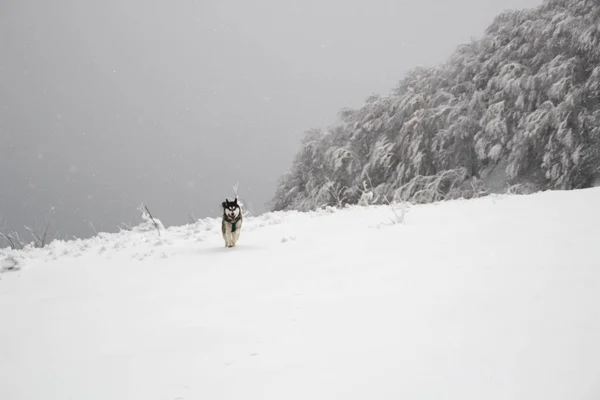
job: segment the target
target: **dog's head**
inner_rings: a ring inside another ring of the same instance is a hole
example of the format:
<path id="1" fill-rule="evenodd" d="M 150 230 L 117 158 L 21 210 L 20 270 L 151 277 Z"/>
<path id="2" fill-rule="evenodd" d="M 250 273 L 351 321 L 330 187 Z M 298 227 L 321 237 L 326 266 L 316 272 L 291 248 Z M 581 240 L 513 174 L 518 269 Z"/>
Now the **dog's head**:
<path id="1" fill-rule="evenodd" d="M 236 200 L 230 201 L 227 198 L 222 204 L 222 208 L 223 206 L 225 216 L 230 220 L 234 220 L 239 216 L 241 211 L 238 202 L 237 198 L 234 199 Z"/>

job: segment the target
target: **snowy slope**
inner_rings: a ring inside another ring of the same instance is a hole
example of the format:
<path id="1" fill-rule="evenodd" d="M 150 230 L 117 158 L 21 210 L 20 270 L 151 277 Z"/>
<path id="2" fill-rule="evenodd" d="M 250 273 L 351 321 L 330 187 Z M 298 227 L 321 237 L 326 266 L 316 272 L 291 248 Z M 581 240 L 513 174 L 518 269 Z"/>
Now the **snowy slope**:
<path id="1" fill-rule="evenodd" d="M 217 399 L 544 399 L 600 399 L 600 189 L 547 193 L 524 196 L 500 196 L 411 207 L 403 224 L 391 224 L 391 207 L 352 208 L 311 213 L 273 213 L 246 220 L 237 249 L 224 249 L 216 218 L 168 230 L 159 237 L 155 231 L 106 234 L 89 240 L 53 243 L 49 248 L 18 253 L 0 253 L 4 267 L 17 263 L 22 270 L 0 274 L 0 400 Z"/>

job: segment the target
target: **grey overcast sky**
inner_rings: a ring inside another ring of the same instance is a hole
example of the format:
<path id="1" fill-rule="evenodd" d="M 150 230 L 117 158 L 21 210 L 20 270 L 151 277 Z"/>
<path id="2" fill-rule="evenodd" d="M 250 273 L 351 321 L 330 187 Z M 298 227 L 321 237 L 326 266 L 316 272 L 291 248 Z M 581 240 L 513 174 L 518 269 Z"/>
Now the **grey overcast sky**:
<path id="1" fill-rule="evenodd" d="M 529 8 L 542 4 L 542 0 L 217 0 L 154 1 L 150 0 L 3 0 L 0 4 L 0 218 L 9 229 L 21 230 L 23 225 L 36 226 L 48 216 L 60 235 L 87 237 L 93 233 L 90 220 L 98 231 L 116 231 L 118 222 L 139 222 L 137 207 L 142 201 L 167 225 L 187 223 L 188 215 L 220 217 L 219 204 L 238 181 L 240 194 L 256 214 L 266 210 L 265 203 L 271 199 L 278 177 L 290 166 L 304 130 L 331 124 L 342 107 L 359 107 L 371 93 L 387 94 L 408 70 L 418 65 L 433 65 L 445 60 L 457 46 L 483 34 L 485 27 L 504 9 Z"/>

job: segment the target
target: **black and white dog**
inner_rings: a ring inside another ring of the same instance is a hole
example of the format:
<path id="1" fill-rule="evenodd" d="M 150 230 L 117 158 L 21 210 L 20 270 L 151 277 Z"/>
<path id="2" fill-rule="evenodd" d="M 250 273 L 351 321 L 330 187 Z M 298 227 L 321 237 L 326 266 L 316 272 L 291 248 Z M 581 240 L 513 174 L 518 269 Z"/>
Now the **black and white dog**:
<path id="1" fill-rule="evenodd" d="M 222 219 L 222 232 L 226 247 L 235 247 L 237 241 L 239 237 L 242 225 L 242 212 L 236 196 L 234 201 L 230 202 L 227 198 L 222 204 L 224 211 Z"/>

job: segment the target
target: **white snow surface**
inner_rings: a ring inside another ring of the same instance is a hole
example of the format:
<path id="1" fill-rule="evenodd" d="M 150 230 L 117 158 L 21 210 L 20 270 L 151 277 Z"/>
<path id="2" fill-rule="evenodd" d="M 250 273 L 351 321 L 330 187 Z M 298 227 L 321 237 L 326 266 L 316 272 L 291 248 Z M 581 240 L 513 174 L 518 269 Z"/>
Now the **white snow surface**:
<path id="1" fill-rule="evenodd" d="M 225 249 L 217 218 L 158 232 L 144 229 L 101 235 L 92 239 L 52 243 L 48 248 L 19 251 L 0 250 L 0 269 L 18 266 L 19 270 L 0 274 L 0 400 L 219 399 L 486 399 L 568 400 L 600 399 L 600 188 L 576 191 L 540 193 L 528 196 L 497 196 L 410 207 L 403 224 L 390 223 L 395 216 L 390 206 L 353 207 L 307 213 L 271 213 L 245 220 L 237 248 Z"/>

